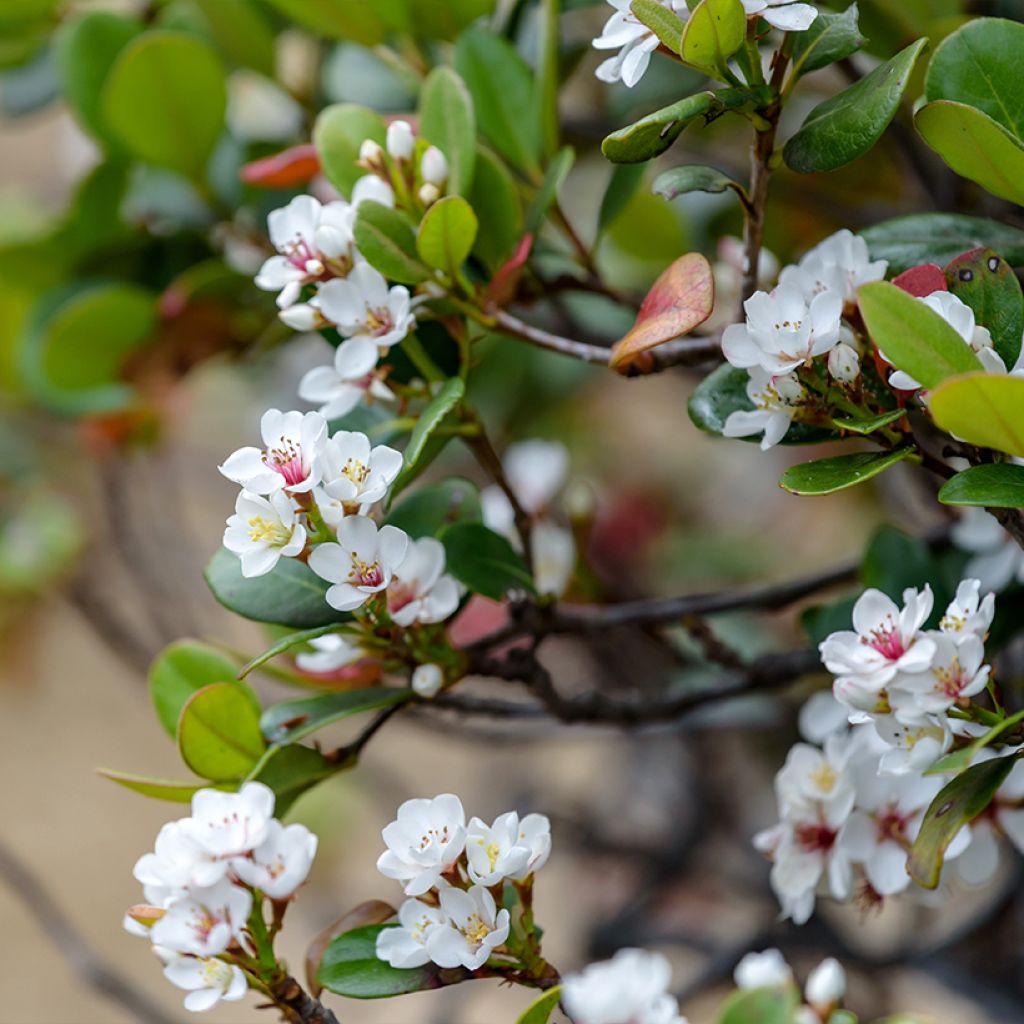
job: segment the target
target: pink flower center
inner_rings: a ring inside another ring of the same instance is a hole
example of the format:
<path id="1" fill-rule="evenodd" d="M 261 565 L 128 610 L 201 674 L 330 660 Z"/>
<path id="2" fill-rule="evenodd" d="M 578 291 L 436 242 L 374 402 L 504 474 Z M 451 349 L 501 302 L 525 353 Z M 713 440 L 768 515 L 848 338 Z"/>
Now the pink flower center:
<path id="1" fill-rule="evenodd" d="M 361 560 L 353 553 L 352 558 L 352 567 L 349 573 L 349 579 L 352 585 L 373 588 L 380 588 L 384 581 L 384 574 L 379 562 L 368 563 Z"/>
<path id="2" fill-rule="evenodd" d="M 897 661 L 906 651 L 902 638 L 894 625 L 890 623 L 873 631 L 861 640 L 888 660 Z"/>
<path id="3" fill-rule="evenodd" d="M 837 832 L 823 823 L 811 824 L 798 824 L 795 829 L 795 837 L 802 848 L 809 852 L 828 852 L 834 844 L 837 836 Z"/>
<path id="4" fill-rule="evenodd" d="M 878 841 L 882 842 L 890 840 L 902 843 L 906 837 L 906 827 L 910 817 L 901 814 L 894 804 L 889 806 L 876 814 L 875 819 Z"/>
<path id="5" fill-rule="evenodd" d="M 375 337 L 380 337 L 390 332 L 394 327 L 394 321 L 390 311 L 386 308 L 367 309 L 366 324 L 368 333 Z"/>
<path id="6" fill-rule="evenodd" d="M 302 482 L 307 478 L 308 474 L 302 455 L 301 448 L 293 441 L 281 439 L 278 447 L 267 450 L 264 454 L 264 462 L 267 466 L 281 475 L 285 480 L 288 486 L 294 486 Z"/>
<path id="7" fill-rule="evenodd" d="M 406 583 L 396 582 L 388 590 L 387 598 L 389 611 L 393 613 L 398 611 L 410 604 L 416 597 L 415 589 Z"/>
<path id="8" fill-rule="evenodd" d="M 298 235 L 293 241 L 287 243 L 285 254 L 288 261 L 292 266 L 304 273 L 307 273 L 307 263 L 318 259 L 317 255 L 307 241 Z"/>

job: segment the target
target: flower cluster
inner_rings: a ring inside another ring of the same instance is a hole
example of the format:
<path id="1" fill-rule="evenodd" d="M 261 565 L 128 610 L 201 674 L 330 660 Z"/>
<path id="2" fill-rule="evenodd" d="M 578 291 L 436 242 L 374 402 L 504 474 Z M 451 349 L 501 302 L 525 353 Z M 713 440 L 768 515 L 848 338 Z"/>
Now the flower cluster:
<path id="1" fill-rule="evenodd" d="M 588 965 L 581 973 L 565 976 L 562 985 L 562 1005 L 576 1024 L 688 1024 L 680 1014 L 677 1001 L 670 993 L 671 967 L 663 955 L 638 949 L 621 949 L 611 960 Z"/>
<path id="2" fill-rule="evenodd" d="M 376 862 L 380 873 L 401 883 L 406 897 L 398 912 L 398 926 L 384 929 L 377 938 L 377 956 L 397 968 L 411 968 L 432 962 L 440 967 L 479 970 L 494 956 L 503 956 L 511 927 L 509 911 L 498 906 L 506 880 L 529 891 L 533 874 L 547 862 L 551 847 L 550 824 L 545 816 L 533 813 L 522 818 L 514 811 L 498 816 L 491 825 L 474 816 L 467 825 L 462 804 L 456 795 L 444 794 L 431 799 L 413 799 L 401 804 L 396 818 L 382 833 L 387 849 Z"/>
<path id="3" fill-rule="evenodd" d="M 846 992 L 846 976 L 841 964 L 833 958 L 827 958 L 811 971 L 804 986 L 803 994 L 804 1002 L 796 1011 L 792 1019 L 794 1024 L 822 1024 L 832 1019 L 832 1015 L 841 1005 Z M 741 959 L 734 972 L 734 980 L 740 990 L 765 989 L 788 989 L 795 984 L 792 970 L 778 949 L 768 949 L 761 952 L 748 953 Z"/>
<path id="4" fill-rule="evenodd" d="M 982 596 L 978 580 L 963 580 L 935 630 L 924 629 L 934 604 L 930 589 L 905 591 L 902 608 L 877 590 L 866 590 L 853 609 L 853 630 L 833 633 L 820 645 L 824 665 L 837 676 L 832 693 L 814 695 L 801 713 L 801 729 L 807 742 L 795 744 L 774 780 L 781 821 L 755 837 L 755 845 L 772 859 L 771 883 L 786 916 L 801 924 L 810 917 L 819 888 L 841 901 L 856 897 L 869 906 L 909 888 L 906 859 L 927 808 L 949 778 L 940 773 L 924 775 L 954 744 L 964 745 L 987 730 L 972 714 L 972 699 L 985 691 L 991 670 L 984 663 L 984 640 L 994 615 L 994 595 Z M 999 832 L 1024 850 L 1024 813 L 1017 808 L 1024 791 L 1024 766 L 1016 765 L 984 820 L 962 829 L 947 848 L 945 861 L 955 861 L 961 880 L 974 884 L 985 882 L 997 868 Z M 976 758 L 994 756 L 983 749 Z"/>
<path id="5" fill-rule="evenodd" d="M 262 924 L 264 896 L 282 908 L 306 879 L 317 849 L 317 838 L 299 823 L 286 826 L 273 817 L 275 800 L 273 792 L 261 783 L 249 782 L 234 794 L 206 788 L 193 796 L 191 816 L 166 824 L 159 833 L 153 851 L 142 856 L 135 865 L 134 876 L 144 887 L 145 904 L 132 907 L 124 919 L 127 931 L 148 938 L 163 963 L 166 978 L 188 992 L 183 1004 L 191 1011 L 208 1010 L 220 1000 L 239 1000 L 248 989 L 245 965 L 259 952 L 250 922 L 258 918 Z"/>

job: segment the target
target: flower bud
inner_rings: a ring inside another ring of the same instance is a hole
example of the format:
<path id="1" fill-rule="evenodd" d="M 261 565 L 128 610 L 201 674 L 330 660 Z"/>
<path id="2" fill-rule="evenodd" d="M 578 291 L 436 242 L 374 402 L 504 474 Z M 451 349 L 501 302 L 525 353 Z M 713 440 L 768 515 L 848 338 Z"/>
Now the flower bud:
<path id="1" fill-rule="evenodd" d="M 426 183 L 419 188 L 418 195 L 419 199 L 424 206 L 429 207 L 440 198 L 440 191 L 437 186 L 431 183 Z"/>
<path id="2" fill-rule="evenodd" d="M 792 972 L 779 949 L 768 949 L 761 952 L 752 952 L 745 955 L 736 966 L 734 973 L 734 979 L 739 989 L 752 989 L 766 987 L 785 987 L 792 982 Z"/>
<path id="3" fill-rule="evenodd" d="M 410 159 L 414 151 L 415 137 L 411 125 L 405 120 L 395 120 L 388 125 L 386 133 L 386 145 L 388 154 L 395 160 L 405 161 Z"/>
<path id="4" fill-rule="evenodd" d="M 443 675 L 439 666 L 432 663 L 418 665 L 412 674 L 411 681 L 412 689 L 419 697 L 432 698 L 440 691 L 443 681 Z"/>
<path id="5" fill-rule="evenodd" d="M 421 162 L 421 175 L 424 181 L 439 187 L 444 184 L 448 176 L 448 163 L 443 153 L 435 146 L 429 146 L 424 153 Z"/>
<path id="6" fill-rule="evenodd" d="M 375 141 L 371 139 L 366 139 L 361 143 L 359 151 L 359 162 L 368 166 L 373 166 L 378 164 L 382 161 L 384 154 L 382 147 Z"/>
<path id="7" fill-rule="evenodd" d="M 827 365 L 829 373 L 835 380 L 845 383 L 853 382 L 860 373 L 860 360 L 856 351 L 844 342 L 840 342 L 829 352 Z"/>
<path id="8" fill-rule="evenodd" d="M 803 1005 L 796 1010 L 792 1020 L 792 1024 L 821 1024 L 821 1019 L 815 1011 L 808 1006 Z"/>
<path id="9" fill-rule="evenodd" d="M 794 373 L 790 372 L 772 377 L 772 385 L 780 400 L 785 403 L 794 403 L 800 401 L 804 394 L 804 388 Z"/>
<path id="10" fill-rule="evenodd" d="M 297 331 L 309 331 L 314 330 L 323 323 L 319 311 L 309 304 L 299 303 L 279 311 L 279 318 L 288 326 Z"/>
<path id="11" fill-rule="evenodd" d="M 821 1014 L 825 1014 L 839 1004 L 845 994 L 846 988 L 845 972 L 839 962 L 833 958 L 827 958 L 812 971 L 807 980 L 805 988 L 805 997 L 808 1003 Z"/>

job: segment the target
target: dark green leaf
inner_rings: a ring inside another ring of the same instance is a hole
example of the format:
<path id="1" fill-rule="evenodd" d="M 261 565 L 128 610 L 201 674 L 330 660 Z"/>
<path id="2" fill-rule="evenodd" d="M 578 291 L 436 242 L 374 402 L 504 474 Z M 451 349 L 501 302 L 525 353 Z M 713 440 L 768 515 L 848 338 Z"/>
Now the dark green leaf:
<path id="1" fill-rule="evenodd" d="M 535 586 L 525 563 L 506 538 L 496 533 L 480 523 L 453 524 L 441 531 L 440 538 L 445 547 L 448 571 L 473 592 L 498 600 L 502 600 L 510 589 L 527 589 L 533 593 Z"/>
<path id="2" fill-rule="evenodd" d="M 470 200 L 480 225 L 473 251 L 487 266 L 492 273 L 498 270 L 511 255 L 523 233 L 522 208 L 516 184 L 504 164 L 488 150 L 480 149 L 477 154 L 474 180 Z"/>
<path id="3" fill-rule="evenodd" d="M 915 450 L 909 447 L 890 452 L 857 453 L 819 460 L 790 468 L 780 477 L 780 486 L 791 493 L 801 495 L 825 495 L 857 485 L 875 476 L 910 455 Z"/>
<path id="4" fill-rule="evenodd" d="M 561 986 L 549 989 L 536 999 L 517 1019 L 516 1024 L 548 1024 L 551 1015 L 558 1005 L 561 997 Z"/>
<path id="5" fill-rule="evenodd" d="M 602 153 L 614 163 L 640 163 L 654 158 L 667 150 L 688 125 L 699 118 L 709 116 L 716 108 L 716 98 L 713 92 L 704 90 L 652 113 L 628 126 L 608 135 L 602 143 Z"/>
<path id="6" fill-rule="evenodd" d="M 423 138 L 437 146 L 447 158 L 449 167 L 448 192 L 467 196 L 472 185 L 476 154 L 476 122 L 472 99 L 463 81 L 453 69 L 439 65 L 426 77 L 420 93 L 420 132 Z"/>
<path id="7" fill-rule="evenodd" d="M 561 0 L 539 0 L 536 11 L 535 30 L 537 34 L 536 78 L 534 91 L 536 116 L 540 129 L 542 155 L 548 159 L 557 149 L 560 131 L 559 118 L 559 94 L 561 73 L 560 50 L 560 24 Z"/>
<path id="8" fill-rule="evenodd" d="M 380 932 L 395 925 L 371 925 L 355 929 L 335 938 L 326 949 L 317 972 L 318 982 L 330 991 L 343 996 L 366 999 L 388 997 L 440 987 L 439 969 L 431 964 L 419 968 L 395 969 L 376 957 L 376 939 Z"/>
<path id="9" fill-rule="evenodd" d="M 422 457 L 426 443 L 441 424 L 445 418 L 464 396 L 465 384 L 461 378 L 453 377 L 446 381 L 421 413 L 413 430 L 404 454 L 405 467 L 414 467 Z"/>
<path id="10" fill-rule="evenodd" d="M 250 775 L 251 780 L 263 782 L 275 792 L 275 815 L 281 819 L 297 798 L 310 788 L 339 771 L 340 766 L 327 760 L 319 750 L 295 743 L 277 748 L 271 748 L 258 767 Z"/>
<path id="11" fill-rule="evenodd" d="M 929 407 L 934 420 L 940 427 L 967 442 L 1024 458 L 1024 378 L 981 373 L 970 373 L 947 381 L 932 394 Z"/>
<path id="12" fill-rule="evenodd" d="M 927 39 L 919 39 L 853 85 L 813 109 L 798 132 L 787 142 L 783 153 L 786 164 L 795 171 L 809 173 L 836 169 L 852 161 L 872 148 L 894 116 L 917 59 L 927 43 Z"/>
<path id="13" fill-rule="evenodd" d="M 560 192 L 572 168 L 576 154 L 570 145 L 562 148 L 548 166 L 542 183 L 526 216 L 526 233 L 537 235 L 552 205 L 556 203 Z"/>
<path id="14" fill-rule="evenodd" d="M 873 534 L 865 551 L 859 574 L 863 587 L 879 589 L 895 601 L 901 601 L 904 590 L 910 587 L 921 589 L 927 584 L 935 584 L 936 566 L 927 544 L 920 537 L 913 537 L 892 526 L 887 525 L 881 527 Z M 849 628 L 849 616 L 846 623 L 843 628 Z"/>
<path id="15" fill-rule="evenodd" d="M 317 117 L 313 130 L 313 139 L 325 177 L 343 194 L 349 195 L 355 182 L 368 172 L 357 164 L 361 145 L 367 138 L 383 146 L 386 140 L 386 129 L 383 119 L 375 112 L 357 104 L 343 103 L 326 107 Z"/>
<path id="16" fill-rule="evenodd" d="M 293 743 L 328 725 L 352 715 L 390 707 L 410 699 L 413 691 L 406 689 L 374 687 L 366 689 L 341 691 L 279 703 L 271 706 L 264 712 L 261 723 L 263 733 L 269 742 L 282 745 Z"/>
<path id="17" fill-rule="evenodd" d="M 685 26 L 683 21 L 674 11 L 660 3 L 659 0 L 632 0 L 630 8 L 636 19 L 649 28 L 663 45 L 676 54 L 682 54 L 682 37 Z"/>
<path id="18" fill-rule="evenodd" d="M 783 988 L 771 987 L 749 989 L 737 991 L 728 999 L 719 1012 L 716 1024 L 792 1024 L 794 1014 L 800 1003 L 799 991 L 792 984 Z"/>
<path id="19" fill-rule="evenodd" d="M 383 41 L 388 27 L 384 17 L 389 5 L 369 0 L 268 0 L 271 5 L 300 25 L 312 31 L 315 37 L 354 42 L 366 46 L 373 46 Z"/>
<path id="20" fill-rule="evenodd" d="M 270 78 L 275 78 L 276 69 L 275 33 L 261 7 L 246 0 L 195 0 L 217 45 L 234 64 L 253 69 Z"/>
<path id="21" fill-rule="evenodd" d="M 481 510 L 478 492 L 474 484 L 458 478 L 451 478 L 431 487 L 420 489 L 404 498 L 387 516 L 386 522 L 401 529 L 414 539 L 427 536 L 436 537 L 444 527 L 457 522 L 481 522 Z"/>
<path id="22" fill-rule="evenodd" d="M 641 162 L 634 164 L 618 164 L 613 167 L 612 174 L 603 196 L 599 212 L 597 234 L 599 238 L 606 229 L 612 225 L 627 207 L 634 194 L 645 176 L 646 168 Z"/>
<path id="23" fill-rule="evenodd" d="M 197 691 L 184 704 L 177 727 L 178 748 L 183 759 L 190 769 L 203 778 L 223 781 L 243 778 L 258 763 L 265 750 L 260 728 L 260 715 L 245 687 L 236 683 L 218 682 Z"/>
<path id="24" fill-rule="evenodd" d="M 821 10 L 808 30 L 792 34 L 792 57 L 793 65 L 791 73 L 798 77 L 848 57 L 859 49 L 865 41 L 858 28 L 858 6 L 853 2 L 845 11 L 837 13 Z"/>
<path id="25" fill-rule="evenodd" d="M 405 284 L 415 284 L 431 276 L 430 271 L 418 258 L 416 237 L 406 217 L 398 211 L 370 199 L 359 204 L 354 231 L 355 241 L 360 251 L 367 261 L 389 279 Z"/>
<path id="26" fill-rule="evenodd" d="M 944 484 L 938 495 L 940 502 L 950 505 L 1014 508 L 1024 508 L 1024 466 L 1008 463 L 996 463 L 971 467 L 959 473 Z"/>
<path id="27" fill-rule="evenodd" d="M 687 165 L 665 171 L 656 178 L 652 187 L 652 191 L 668 200 L 689 192 L 698 191 L 712 193 L 722 193 L 731 188 L 740 196 L 745 195 L 743 187 L 715 167 L 703 165 Z"/>
<path id="28" fill-rule="evenodd" d="M 863 419 L 841 418 L 833 418 L 833 424 L 839 429 L 863 435 L 868 435 L 901 419 L 907 412 L 903 409 L 895 409 L 888 412 L 875 416 Z"/>
<path id="29" fill-rule="evenodd" d="M 978 247 L 957 257 L 944 268 L 948 289 L 975 312 L 976 322 L 986 327 L 992 336 L 994 347 L 1008 369 L 1013 369 L 1020 354 L 1022 337 L 1024 333 L 1024 295 L 1019 281 L 1009 263 L 990 248 Z"/>
<path id="30" fill-rule="evenodd" d="M 330 585 L 315 575 L 305 564 L 294 559 L 282 559 L 269 574 L 248 579 L 242 576 L 238 557 L 222 547 L 213 557 L 205 570 L 204 577 L 214 596 L 222 605 L 245 618 L 301 629 L 310 628 L 348 620 L 349 615 L 334 610 L 326 603 L 325 594 Z"/>
<path id="31" fill-rule="evenodd" d="M 470 253 L 477 235 L 478 225 L 476 216 L 470 204 L 460 196 L 452 195 L 440 199 L 429 207 L 420 224 L 416 239 L 416 247 L 421 259 L 429 266 L 446 272 L 451 279 L 456 279 L 462 265 Z"/>
<path id="32" fill-rule="evenodd" d="M 924 888 L 933 889 L 938 886 L 946 849 L 963 826 L 969 823 L 986 809 L 1016 763 L 1015 755 L 985 761 L 968 768 L 944 787 L 929 806 L 907 862 L 907 869 L 912 879 Z"/>

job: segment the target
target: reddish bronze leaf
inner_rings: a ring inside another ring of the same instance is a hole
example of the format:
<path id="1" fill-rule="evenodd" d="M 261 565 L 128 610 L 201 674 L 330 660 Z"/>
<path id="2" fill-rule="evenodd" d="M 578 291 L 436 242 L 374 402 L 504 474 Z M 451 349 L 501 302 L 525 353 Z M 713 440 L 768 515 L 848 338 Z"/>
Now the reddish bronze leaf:
<path id="1" fill-rule="evenodd" d="M 316 149 L 312 143 L 291 147 L 279 153 L 245 164 L 240 170 L 240 177 L 245 183 L 267 188 L 289 188 L 306 184 L 320 172 L 320 162 Z"/>
<path id="2" fill-rule="evenodd" d="M 948 290 L 944 271 L 937 264 L 923 264 L 910 268 L 894 278 L 892 283 L 903 290 L 916 297 L 924 297 L 936 291 L 943 291 Z"/>

